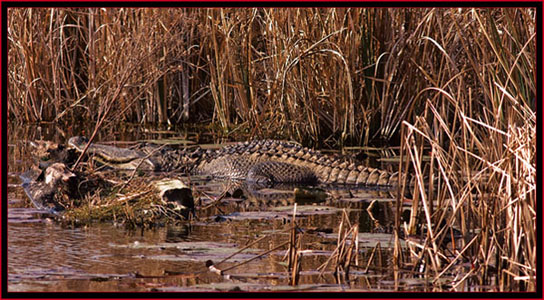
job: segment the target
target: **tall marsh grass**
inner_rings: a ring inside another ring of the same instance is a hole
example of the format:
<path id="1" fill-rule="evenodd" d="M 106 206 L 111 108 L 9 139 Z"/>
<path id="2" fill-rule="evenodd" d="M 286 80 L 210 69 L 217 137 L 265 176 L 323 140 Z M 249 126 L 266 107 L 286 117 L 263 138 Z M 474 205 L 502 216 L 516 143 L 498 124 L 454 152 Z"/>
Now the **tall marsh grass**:
<path id="1" fill-rule="evenodd" d="M 419 223 L 426 228 L 424 240 L 415 247 L 411 257 L 395 257 L 398 266 L 424 260 L 439 286 L 441 276 L 463 262 L 471 265 L 453 285 L 460 289 L 469 282 L 477 284 L 495 284 L 501 290 L 536 290 L 536 162 L 536 10 L 532 8 L 458 9 L 305 8 L 299 9 L 257 8 L 235 9 L 204 8 L 164 9 L 129 8 L 111 9 L 78 9 L 10 8 L 8 12 L 8 40 L 9 119 L 17 123 L 51 121 L 70 123 L 85 119 L 95 126 L 95 131 L 124 122 L 204 123 L 224 134 L 245 131 L 251 136 L 289 138 L 308 144 L 323 146 L 401 144 L 402 167 L 415 175 L 414 185 L 404 185 L 404 189 L 412 189 L 413 201 L 412 221 L 405 224 L 398 220 L 397 233 L 414 234 Z M 445 253 L 441 241 L 452 234 L 451 227 L 459 228 L 464 238 L 450 256 Z M 423 163 L 423 155 L 430 156 L 429 163 Z"/>
<path id="2" fill-rule="evenodd" d="M 532 101 L 535 79 L 531 73 L 534 55 L 534 9 L 364 9 L 360 8 L 322 9 L 280 9 L 274 8 L 220 9 L 216 8 L 152 9 L 143 8 L 101 9 L 97 8 L 81 9 L 10 8 L 8 14 L 9 60 L 9 117 L 17 122 L 92 120 L 96 123 L 113 104 L 116 113 L 108 113 L 108 124 L 112 126 L 119 122 L 211 122 L 226 133 L 239 129 L 249 130 L 252 135 L 289 137 L 313 144 L 378 144 L 397 140 L 402 120 L 414 121 L 425 100 L 419 93 L 430 87 L 457 86 L 472 97 L 481 98 L 491 83 L 483 80 L 479 74 L 491 64 L 503 65 L 522 50 L 523 55 L 516 63 L 520 68 L 502 71 L 497 75 L 522 92 L 525 100 Z M 509 39 L 505 48 L 495 48 L 499 39 Z"/>
<path id="3" fill-rule="evenodd" d="M 427 18 L 452 21 L 440 27 L 441 34 L 434 36 L 423 34 L 418 42 L 425 50 L 414 63 L 429 84 L 413 97 L 418 114 L 403 122 L 402 149 L 407 166 L 416 177 L 412 192 L 414 202 L 412 214 L 427 230 L 423 242 L 415 246 L 421 250 L 410 259 L 426 261 L 435 284 L 440 285 L 441 276 L 450 272 L 462 262 L 471 264 L 453 286 L 462 289 L 470 284 L 495 285 L 500 291 L 536 290 L 536 229 L 537 223 L 536 198 L 536 121 L 535 50 L 536 46 L 533 17 L 529 11 L 518 10 L 484 11 L 473 10 L 462 12 L 429 11 Z M 452 257 L 440 246 L 445 238 L 452 236 L 451 227 L 459 228 L 463 237 Z M 416 223 L 412 222 L 403 228 L 406 234 L 414 234 Z M 424 154 L 430 155 L 430 162 L 426 165 L 421 162 Z M 428 66 L 425 61 L 434 62 Z"/>

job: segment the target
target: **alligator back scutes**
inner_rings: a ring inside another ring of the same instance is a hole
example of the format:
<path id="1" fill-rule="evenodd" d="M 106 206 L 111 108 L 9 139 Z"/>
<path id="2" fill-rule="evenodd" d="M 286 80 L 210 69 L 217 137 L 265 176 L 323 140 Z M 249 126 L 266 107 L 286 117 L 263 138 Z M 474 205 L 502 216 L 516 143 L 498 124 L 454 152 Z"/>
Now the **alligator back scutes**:
<path id="1" fill-rule="evenodd" d="M 256 140 L 256 141 L 233 144 L 214 151 L 207 151 L 205 155 L 196 168 L 196 173 L 200 173 L 233 178 L 243 178 L 248 175 L 261 174 L 261 170 L 250 171 L 254 166 L 264 162 L 278 162 L 278 164 L 263 165 L 266 172 L 289 181 L 307 180 L 311 182 L 311 178 L 317 178 L 317 182 L 329 184 L 351 184 L 385 186 L 397 186 L 398 174 L 368 167 L 345 157 L 336 157 L 289 142 L 273 140 Z"/>
<path id="2" fill-rule="evenodd" d="M 201 148 L 191 148 L 177 149 L 166 146 L 161 146 L 146 144 L 141 144 L 131 149 L 122 149 L 112 146 L 93 144 L 89 147 L 89 153 L 96 155 L 113 167 L 126 168 L 144 168 L 162 172 L 177 171 L 185 172 L 252 181 L 268 180 L 277 183 L 283 182 L 300 183 L 311 183 L 315 182 L 329 184 L 350 184 L 380 186 L 393 186 L 398 184 L 398 174 L 368 167 L 354 160 L 341 156 L 328 155 L 318 151 L 303 147 L 295 143 L 275 140 L 257 140 L 250 142 L 243 142 L 230 145 L 214 150 L 205 150 Z M 87 143 L 87 139 L 80 137 L 72 137 L 68 143 L 81 152 Z"/>

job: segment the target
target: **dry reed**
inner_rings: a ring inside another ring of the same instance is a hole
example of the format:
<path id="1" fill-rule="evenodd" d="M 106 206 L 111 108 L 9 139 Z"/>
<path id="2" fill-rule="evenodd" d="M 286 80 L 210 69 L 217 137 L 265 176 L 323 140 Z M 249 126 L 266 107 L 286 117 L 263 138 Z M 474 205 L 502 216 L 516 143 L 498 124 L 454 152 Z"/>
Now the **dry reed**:
<path id="1" fill-rule="evenodd" d="M 405 161 L 409 161 L 414 174 L 412 220 L 403 227 L 406 234 L 414 234 L 418 225 L 426 229 L 424 240 L 413 249 L 413 259 L 427 261 L 435 283 L 455 265 L 467 260 L 473 267 L 465 276 L 454 283 L 454 289 L 464 285 L 466 280 L 473 280 L 473 284 L 494 285 L 501 291 L 524 290 L 534 291 L 536 287 L 536 162 L 536 114 L 534 110 L 536 88 L 534 80 L 535 60 L 534 20 L 530 11 L 516 10 L 502 10 L 492 11 L 470 10 L 463 14 L 432 11 L 428 17 L 449 19 L 452 27 L 445 27 L 440 37 L 425 36 L 419 42 L 427 48 L 427 53 L 417 65 L 431 85 L 418 93 L 414 101 L 420 103 L 419 114 L 411 121 L 404 121 L 403 152 Z M 442 242 L 452 235 L 451 227 L 459 228 L 463 237 L 453 244 L 454 256 L 447 256 Z M 426 166 L 421 160 L 425 149 L 429 149 L 431 160 Z M 435 60 L 435 66 L 429 69 L 423 62 L 427 59 Z M 524 20 L 523 25 L 513 26 L 515 20 Z"/>
<path id="2" fill-rule="evenodd" d="M 479 97 L 488 92 L 481 87 L 491 84 L 479 76 L 482 67 L 488 65 L 482 54 L 494 56 L 501 65 L 514 58 L 501 48 L 485 46 L 500 32 L 511 38 L 508 47 L 511 51 L 524 50 L 517 63 L 525 70 L 531 70 L 534 44 L 529 41 L 534 32 L 534 9 L 404 9 L 347 8 L 327 9 L 318 8 L 290 9 L 266 8 L 230 9 L 153 9 L 147 8 L 83 9 L 9 8 L 9 117 L 16 122 L 54 121 L 68 123 L 90 120 L 100 129 L 123 122 L 212 123 L 219 125 L 210 128 L 226 135 L 246 130 L 253 136 L 287 137 L 313 145 L 376 144 L 396 141 L 402 120 L 413 120 L 426 100 L 417 94 L 429 87 L 456 86 Z M 509 69 L 498 74 L 508 86 L 520 88 L 528 101 L 535 86 L 533 73 Z"/>
<path id="3" fill-rule="evenodd" d="M 339 8 L 155 9 L 140 8 L 96 9 L 9 8 L 8 13 L 8 110 L 8 116 L 13 123 L 48 121 L 71 123 L 91 120 L 95 132 L 125 122 L 204 123 L 225 136 L 245 130 L 252 137 L 292 138 L 306 144 L 325 146 L 401 144 L 402 170 L 416 175 L 412 186 L 403 185 L 402 189 L 413 189 L 412 220 L 404 225 L 397 219 L 397 238 L 402 230 L 410 236 L 422 225 L 425 229 L 425 239 L 414 253 L 421 260 L 430 262 L 430 269 L 438 279 L 462 258 L 469 261 L 476 267 L 454 285 L 460 289 L 468 279 L 477 284 L 495 284 L 501 291 L 536 290 L 536 133 L 536 10 L 532 8 L 476 9 L 431 8 L 419 9 Z M 458 228 L 465 238 L 453 243 L 453 257 L 445 255 L 443 244 L 452 227 Z M 394 259 L 397 268 L 410 260 L 397 247 Z M 431 155 L 430 164 L 422 162 L 423 155 Z"/>

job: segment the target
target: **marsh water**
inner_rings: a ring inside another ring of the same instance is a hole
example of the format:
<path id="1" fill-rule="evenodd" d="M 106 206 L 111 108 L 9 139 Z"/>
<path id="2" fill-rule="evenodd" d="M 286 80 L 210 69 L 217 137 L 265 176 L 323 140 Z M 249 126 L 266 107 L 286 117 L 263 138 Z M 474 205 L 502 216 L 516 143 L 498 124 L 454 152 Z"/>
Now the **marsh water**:
<path id="1" fill-rule="evenodd" d="M 95 223 L 78 227 L 61 225 L 34 208 L 22 189 L 20 175 L 32 165 L 32 154 L 26 141 L 42 139 L 62 143 L 76 133 L 54 127 L 9 128 L 8 163 L 8 291 L 91 291 L 95 292 L 144 291 L 359 291 L 424 291 L 434 289 L 421 271 L 393 269 L 392 260 L 394 237 L 392 233 L 394 200 L 387 192 L 371 190 L 330 189 L 326 200 L 297 203 L 296 222 L 302 231 L 300 277 L 296 285 L 290 285 L 290 273 L 287 267 L 286 247 L 277 247 L 288 241 L 295 201 L 288 189 L 284 195 L 265 199 L 249 197 L 245 199 L 227 198 L 213 205 L 213 195 L 218 195 L 226 183 L 219 181 L 202 181 L 197 188 L 212 197 L 201 197 L 197 206 L 197 218 L 148 229 L 130 229 L 122 224 L 110 223 Z M 349 279 L 340 280 L 332 263 L 320 269 L 329 259 L 337 246 L 339 225 L 343 215 L 347 216 L 351 224 L 359 224 L 356 266 L 350 267 Z M 98 137 L 98 141 L 125 140 L 130 141 L 163 138 L 173 134 L 155 131 L 127 130 Z M 220 265 L 222 269 L 234 267 L 221 275 L 209 271 L 206 261 L 219 262 L 232 256 Z M 445 276 L 444 286 L 449 286 L 456 278 Z M 261 240 L 233 256 L 238 251 L 260 238 Z"/>

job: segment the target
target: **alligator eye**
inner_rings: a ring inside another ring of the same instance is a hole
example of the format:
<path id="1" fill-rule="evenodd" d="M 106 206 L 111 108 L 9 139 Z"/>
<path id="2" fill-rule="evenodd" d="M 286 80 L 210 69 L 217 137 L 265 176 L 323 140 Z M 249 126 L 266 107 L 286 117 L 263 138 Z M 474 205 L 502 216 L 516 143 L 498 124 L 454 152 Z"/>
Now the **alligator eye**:
<path id="1" fill-rule="evenodd" d="M 88 139 L 86 137 L 82 136 L 77 136 L 70 138 L 68 142 L 69 145 L 77 148 L 79 146 L 83 146 L 87 144 L 88 143 Z"/>

